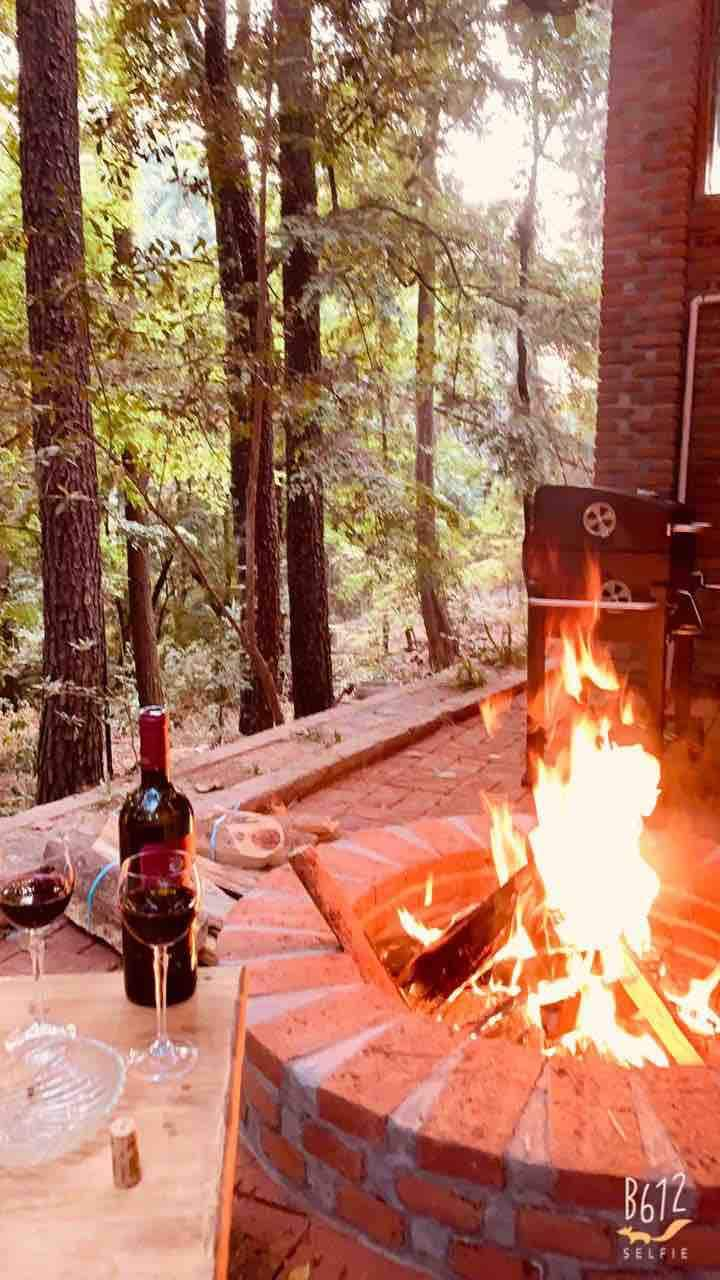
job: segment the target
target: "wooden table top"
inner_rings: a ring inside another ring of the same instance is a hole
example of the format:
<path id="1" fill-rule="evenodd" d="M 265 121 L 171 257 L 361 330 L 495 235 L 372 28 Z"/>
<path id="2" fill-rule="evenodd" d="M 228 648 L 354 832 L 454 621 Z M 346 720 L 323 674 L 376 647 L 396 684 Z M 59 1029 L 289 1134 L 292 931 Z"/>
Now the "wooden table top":
<path id="1" fill-rule="evenodd" d="M 172 1086 L 145 1084 L 128 1077 L 121 1101 L 96 1136 L 73 1153 L 46 1165 L 20 1170 L 0 1169 L 0 1219 L 2 1224 L 2 1274 L 12 1280 L 182 1280 L 224 1280 L 227 1271 L 229 1234 L 239 1118 L 240 1088 L 245 1030 L 245 986 L 236 968 L 200 969 L 194 999 L 168 1011 L 169 1034 L 188 1034 L 200 1048 L 199 1062 L 191 1073 Z M 78 1034 L 105 1041 L 123 1052 L 146 1043 L 154 1031 L 154 1010 L 140 1009 L 125 1000 L 120 973 L 52 976 L 46 980 L 51 1018 L 76 1024 Z M 143 1180 L 134 1188 L 120 1191 L 113 1184 L 109 1132 L 109 1121 L 117 1115 L 132 1115 L 137 1129 Z M 26 1020 L 32 982 L 15 977 L 0 980 L 0 1038 Z"/>

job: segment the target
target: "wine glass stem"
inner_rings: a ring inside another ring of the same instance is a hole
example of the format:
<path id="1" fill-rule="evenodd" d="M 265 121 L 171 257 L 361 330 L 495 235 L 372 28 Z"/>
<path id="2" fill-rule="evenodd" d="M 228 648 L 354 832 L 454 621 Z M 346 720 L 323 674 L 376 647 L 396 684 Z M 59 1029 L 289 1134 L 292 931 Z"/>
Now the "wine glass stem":
<path id="1" fill-rule="evenodd" d="M 45 937 L 36 930 L 29 930 L 29 946 L 34 984 L 34 1017 L 36 1022 L 45 1022 L 46 1010 L 44 988 Z"/>
<path id="2" fill-rule="evenodd" d="M 157 1017 L 157 1045 L 164 1046 L 168 1045 L 167 1026 L 167 1005 L 166 1001 L 167 991 L 168 949 L 164 944 L 153 947 L 154 959 L 155 998 Z"/>

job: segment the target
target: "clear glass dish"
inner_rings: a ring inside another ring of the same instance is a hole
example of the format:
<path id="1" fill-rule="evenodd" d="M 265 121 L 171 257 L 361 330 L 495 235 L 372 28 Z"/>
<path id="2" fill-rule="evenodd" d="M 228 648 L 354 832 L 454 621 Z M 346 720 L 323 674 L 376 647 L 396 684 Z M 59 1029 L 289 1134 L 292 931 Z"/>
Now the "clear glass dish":
<path id="1" fill-rule="evenodd" d="M 125 1083 L 126 1067 L 122 1056 L 109 1045 L 83 1037 L 69 1038 L 50 1036 L 31 1039 L 0 1058 L 0 1167 L 25 1167 L 45 1163 L 74 1150 L 95 1133 L 118 1101 Z"/>

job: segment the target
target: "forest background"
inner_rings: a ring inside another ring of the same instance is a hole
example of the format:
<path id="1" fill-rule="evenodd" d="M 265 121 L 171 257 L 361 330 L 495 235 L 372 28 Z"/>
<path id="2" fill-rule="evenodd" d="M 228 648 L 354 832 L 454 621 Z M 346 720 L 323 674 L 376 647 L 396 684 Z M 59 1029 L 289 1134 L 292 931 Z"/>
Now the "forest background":
<path id="1" fill-rule="evenodd" d="M 520 553 L 523 493 L 544 481 L 588 481 L 591 474 L 600 280 L 603 146 L 610 17 L 608 0 L 272 0 L 77 0 L 0 0 L 0 752 L 0 814 L 80 788 L 131 764 L 137 705 L 164 700 L 189 741 L 208 745 L 325 708 L 374 681 L 407 681 L 450 666 L 457 680 L 482 683 L 485 666 L 520 660 L 524 644 Z"/>

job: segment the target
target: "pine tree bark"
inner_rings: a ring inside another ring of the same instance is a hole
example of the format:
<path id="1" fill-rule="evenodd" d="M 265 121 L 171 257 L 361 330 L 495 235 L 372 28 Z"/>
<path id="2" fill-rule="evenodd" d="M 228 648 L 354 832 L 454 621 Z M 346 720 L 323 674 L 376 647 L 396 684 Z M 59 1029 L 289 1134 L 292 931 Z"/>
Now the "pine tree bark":
<path id="1" fill-rule="evenodd" d="M 128 624 L 133 652 L 136 686 L 140 706 L 161 705 L 164 700 L 158 648 L 149 550 L 145 543 L 128 535 L 126 541 L 128 596 Z M 129 273 L 131 269 L 134 249 L 132 230 L 118 225 L 114 230 L 115 288 L 129 299 L 130 293 Z M 126 488 L 125 515 L 127 520 L 139 526 L 146 525 L 145 509 L 132 500 L 136 485 L 141 488 L 146 478 L 140 474 L 132 447 L 127 446 L 123 453 L 123 464 L 126 476 L 134 483 Z"/>
<path id="2" fill-rule="evenodd" d="M 90 352 L 84 292 L 84 249 L 79 153 L 77 35 L 74 0 L 17 0 L 17 40 L 20 66 L 19 93 L 20 153 L 23 221 L 26 238 L 25 270 L 32 377 L 33 427 L 41 527 L 44 628 L 43 667 L 45 680 L 53 683 L 45 692 L 39 734 L 37 800 L 41 803 L 60 798 L 101 780 L 103 769 L 103 724 L 105 657 L 96 458 L 88 391 Z"/>
<path id="3" fill-rule="evenodd" d="M 133 652 L 137 693 L 140 706 L 162 705 L 164 698 L 158 648 L 148 546 L 141 541 L 134 541 L 132 535 L 128 534 L 126 541 L 128 593 L 128 619 Z M 135 490 L 128 487 L 125 500 L 125 515 L 127 520 L 142 526 L 147 522 L 144 508 L 132 501 L 131 493 Z M 126 475 L 141 487 L 143 482 L 140 478 L 132 449 L 126 448 L 123 455 L 123 464 Z"/>
<path id="4" fill-rule="evenodd" d="M 516 226 L 519 260 L 519 285 L 518 320 L 516 332 L 516 349 L 517 353 L 516 386 L 521 409 L 524 415 L 529 415 L 531 411 L 530 366 L 530 353 L 523 325 L 523 319 L 527 311 L 530 271 L 535 247 L 536 233 L 539 166 L 542 153 L 538 107 L 539 69 L 537 58 L 533 64 L 531 97 L 532 101 L 532 159 L 527 193 Z"/>
<path id="5" fill-rule="evenodd" d="M 213 199 L 221 291 L 224 305 L 226 329 L 226 365 L 230 419 L 231 496 L 240 585 L 244 586 L 246 575 L 246 506 L 254 396 L 253 377 L 258 281 L 257 256 L 257 227 L 248 164 L 242 141 L 242 122 L 228 57 L 226 0 L 205 0 L 205 84 L 204 108 L 207 160 Z M 255 523 L 257 592 L 256 631 L 258 646 L 277 686 L 282 643 L 279 576 L 279 539 L 273 465 L 273 425 L 268 396 L 264 399 Z M 241 694 L 240 730 L 248 735 L 273 726 L 273 713 L 256 673 Z"/>
<path id="6" fill-rule="evenodd" d="M 320 302 L 312 287 L 320 271 L 316 251 L 297 236 L 283 268 L 283 295 L 286 381 L 295 401 L 286 421 L 287 512 L 286 527 L 291 660 L 294 710 L 298 717 L 321 711 L 332 705 L 333 693 L 327 582 L 324 543 L 323 485 L 320 473 L 322 432 L 313 404 L 321 368 Z M 314 154 L 315 128 L 312 71 L 311 0 L 279 0 L 277 81 L 279 100 L 281 211 L 283 220 L 314 218 L 318 207 Z"/>
<path id="7" fill-rule="evenodd" d="M 416 414 L 416 445 L 415 468 L 416 494 L 416 584 L 428 645 L 430 667 L 434 672 L 451 665 L 458 650 L 453 638 L 438 567 L 439 553 L 434 495 L 435 424 L 434 413 L 434 388 L 436 357 L 436 250 L 430 234 L 424 233 L 419 255 L 415 400 Z M 437 187 L 436 160 L 439 121 L 437 105 L 429 105 L 426 110 L 421 169 L 423 184 L 423 215 L 426 222 L 431 218 L 433 192 Z"/>

